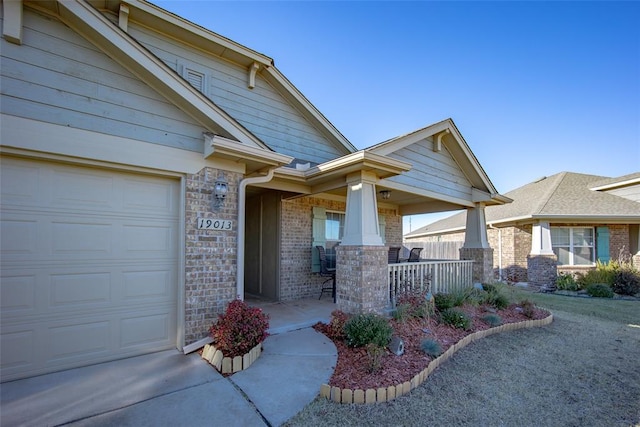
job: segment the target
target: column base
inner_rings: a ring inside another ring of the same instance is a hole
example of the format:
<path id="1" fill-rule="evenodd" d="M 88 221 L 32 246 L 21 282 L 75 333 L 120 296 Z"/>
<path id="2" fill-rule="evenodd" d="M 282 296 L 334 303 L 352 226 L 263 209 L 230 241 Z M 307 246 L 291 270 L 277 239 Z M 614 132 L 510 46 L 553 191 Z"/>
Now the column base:
<path id="1" fill-rule="evenodd" d="M 493 269 L 493 248 L 469 248 L 461 247 L 460 250 L 460 260 L 474 260 L 473 271 L 473 279 L 474 283 L 491 283 L 495 281 Z"/>
<path id="2" fill-rule="evenodd" d="M 336 249 L 336 287 L 337 291 L 336 300 L 338 309 L 346 313 L 353 314 L 372 312 L 383 315 L 387 310 L 389 305 L 388 278 L 388 248 L 384 246 L 347 246 L 339 245 Z"/>
<path id="3" fill-rule="evenodd" d="M 557 257 L 554 255 L 529 255 L 527 258 L 527 264 L 528 282 L 531 286 L 550 291 L 556 290 L 557 266 Z"/>

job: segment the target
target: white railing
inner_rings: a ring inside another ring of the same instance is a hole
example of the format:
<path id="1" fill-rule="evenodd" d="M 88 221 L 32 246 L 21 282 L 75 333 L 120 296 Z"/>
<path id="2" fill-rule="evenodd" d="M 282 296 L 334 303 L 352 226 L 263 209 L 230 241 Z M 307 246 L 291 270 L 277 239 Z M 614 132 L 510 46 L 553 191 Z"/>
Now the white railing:
<path id="1" fill-rule="evenodd" d="M 441 293 L 447 293 L 472 286 L 473 261 L 451 260 L 438 260 L 434 261 L 407 262 L 388 265 L 389 288 L 389 296 L 392 308 L 396 306 L 396 299 L 398 295 L 407 292 L 417 292 L 430 290 L 432 294 Z"/>

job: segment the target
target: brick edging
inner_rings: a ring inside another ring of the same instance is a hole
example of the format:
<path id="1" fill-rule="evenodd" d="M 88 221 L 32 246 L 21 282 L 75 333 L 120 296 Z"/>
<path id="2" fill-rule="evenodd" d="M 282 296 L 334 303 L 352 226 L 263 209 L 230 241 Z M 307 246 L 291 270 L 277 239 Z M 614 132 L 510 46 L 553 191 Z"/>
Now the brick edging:
<path id="1" fill-rule="evenodd" d="M 229 357 L 224 357 L 223 353 L 213 345 L 209 344 L 205 345 L 201 357 L 216 368 L 220 372 L 223 374 L 229 374 L 241 371 L 247 368 L 257 360 L 261 353 L 262 343 L 259 343 L 246 354 L 242 356 L 237 356 L 233 358 Z"/>
<path id="2" fill-rule="evenodd" d="M 466 336 L 447 349 L 444 353 L 430 362 L 428 366 L 410 380 L 400 384 L 374 389 L 361 390 L 341 389 L 338 387 L 332 387 L 327 384 L 322 384 L 320 390 L 320 396 L 332 401 L 339 403 L 348 403 L 365 404 L 391 401 L 400 396 L 405 395 L 422 384 L 433 371 L 458 351 L 475 341 L 497 333 L 535 327 L 544 326 L 553 322 L 553 313 L 545 318 L 505 324 L 485 330 L 479 331 Z"/>

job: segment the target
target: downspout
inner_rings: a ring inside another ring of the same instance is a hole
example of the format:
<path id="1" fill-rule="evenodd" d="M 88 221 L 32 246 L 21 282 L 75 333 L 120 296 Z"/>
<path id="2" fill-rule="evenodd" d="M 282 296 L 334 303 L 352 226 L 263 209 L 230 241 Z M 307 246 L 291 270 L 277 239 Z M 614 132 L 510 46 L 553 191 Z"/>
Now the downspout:
<path id="1" fill-rule="evenodd" d="M 489 228 L 496 230 L 498 230 L 498 241 L 499 271 L 499 281 L 502 282 L 503 275 L 502 260 L 502 241 L 501 228 L 498 228 L 489 223 Z"/>
<path id="2" fill-rule="evenodd" d="M 276 168 L 270 168 L 266 176 L 251 177 L 242 179 L 239 184 L 238 201 L 237 250 L 237 298 L 244 301 L 244 271 L 245 249 L 245 229 L 246 207 L 246 187 L 249 185 L 266 183 L 272 180 Z"/>

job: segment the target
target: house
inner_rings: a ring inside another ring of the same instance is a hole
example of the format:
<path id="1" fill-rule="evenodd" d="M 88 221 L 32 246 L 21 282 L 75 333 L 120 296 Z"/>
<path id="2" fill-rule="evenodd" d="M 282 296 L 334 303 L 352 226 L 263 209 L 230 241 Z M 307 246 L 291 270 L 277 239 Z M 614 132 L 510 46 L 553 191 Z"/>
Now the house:
<path id="1" fill-rule="evenodd" d="M 494 251 L 495 278 L 515 282 L 529 282 L 538 286 L 553 284 L 558 272 L 582 272 L 594 268 L 598 260 L 604 262 L 614 259 L 631 259 L 636 266 L 640 268 L 640 172 L 615 178 L 568 172 L 563 172 L 542 178 L 505 194 L 514 201 L 509 204 L 488 207 L 485 211 L 489 242 Z M 420 242 L 464 241 L 465 227 L 464 214 L 459 213 L 408 233 L 405 237 L 405 243 L 414 245 Z"/>
<path id="2" fill-rule="evenodd" d="M 364 150 L 358 150 L 281 73 L 270 58 L 143 1 L 34 1 L 6 0 L 2 2 L 0 132 L 1 182 L 1 380 L 5 381 L 173 348 L 191 352 L 206 339 L 211 322 L 237 297 L 254 296 L 275 301 L 319 296 L 321 283 L 316 245 L 323 245 L 333 254 L 337 270 L 337 307 L 347 312 L 382 311 L 389 305 L 387 250 L 402 241 L 402 215 L 466 208 L 475 232 L 468 234 L 462 256 L 477 260 L 475 274 L 481 277 L 491 273 L 492 251 L 485 242 L 484 207 L 510 202 L 495 189 L 452 120 L 445 120 Z"/>

